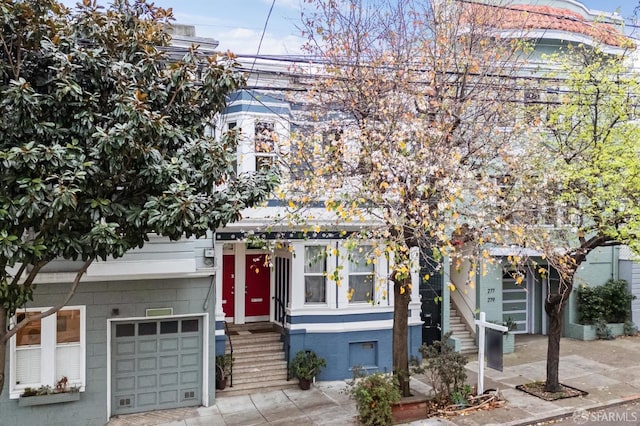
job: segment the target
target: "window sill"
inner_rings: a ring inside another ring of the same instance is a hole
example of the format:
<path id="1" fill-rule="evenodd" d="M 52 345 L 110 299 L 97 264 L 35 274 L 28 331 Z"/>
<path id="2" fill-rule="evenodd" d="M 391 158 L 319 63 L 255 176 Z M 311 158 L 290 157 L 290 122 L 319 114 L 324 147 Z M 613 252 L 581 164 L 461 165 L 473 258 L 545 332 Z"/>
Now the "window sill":
<path id="1" fill-rule="evenodd" d="M 18 400 L 18 405 L 22 407 L 62 403 L 69 402 L 78 401 L 80 398 L 80 392 L 64 392 L 60 393 L 55 393 L 44 395 L 39 395 L 24 397 L 21 396 Z"/>

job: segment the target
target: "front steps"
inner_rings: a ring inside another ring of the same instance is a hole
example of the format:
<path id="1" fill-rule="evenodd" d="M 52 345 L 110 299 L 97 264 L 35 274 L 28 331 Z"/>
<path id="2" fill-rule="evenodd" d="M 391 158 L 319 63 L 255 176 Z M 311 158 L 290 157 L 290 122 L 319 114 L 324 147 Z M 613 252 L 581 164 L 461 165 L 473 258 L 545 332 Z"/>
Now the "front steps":
<path id="1" fill-rule="evenodd" d="M 297 379 L 287 381 L 287 364 L 280 332 L 275 329 L 272 323 L 251 323 L 243 325 L 229 325 L 230 338 L 233 345 L 233 381 L 229 378 L 225 390 L 216 390 L 216 397 L 233 396 L 297 387 Z M 226 352 L 230 354 L 230 346 L 227 339 Z"/>
<path id="2" fill-rule="evenodd" d="M 475 337 L 468 328 L 456 309 L 452 306 L 450 309 L 450 331 L 452 332 L 451 337 L 458 339 L 461 343 L 461 353 L 466 355 L 477 354 L 478 349 L 475 343 Z"/>

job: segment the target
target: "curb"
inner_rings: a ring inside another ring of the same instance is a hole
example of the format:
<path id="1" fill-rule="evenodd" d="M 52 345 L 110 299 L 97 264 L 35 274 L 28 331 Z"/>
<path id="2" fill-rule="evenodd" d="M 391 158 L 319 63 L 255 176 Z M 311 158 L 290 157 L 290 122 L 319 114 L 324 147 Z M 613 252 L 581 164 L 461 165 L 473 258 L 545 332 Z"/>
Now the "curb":
<path id="1" fill-rule="evenodd" d="M 602 403 L 597 403 L 581 407 L 577 407 L 570 409 L 563 409 L 560 413 L 549 416 L 541 416 L 524 420 L 525 421 L 519 420 L 501 424 L 504 426 L 529 426 L 535 424 L 556 420 L 567 417 L 578 411 L 585 411 L 590 412 L 618 406 L 629 402 L 640 401 L 640 394 L 637 394 L 615 399 Z"/>

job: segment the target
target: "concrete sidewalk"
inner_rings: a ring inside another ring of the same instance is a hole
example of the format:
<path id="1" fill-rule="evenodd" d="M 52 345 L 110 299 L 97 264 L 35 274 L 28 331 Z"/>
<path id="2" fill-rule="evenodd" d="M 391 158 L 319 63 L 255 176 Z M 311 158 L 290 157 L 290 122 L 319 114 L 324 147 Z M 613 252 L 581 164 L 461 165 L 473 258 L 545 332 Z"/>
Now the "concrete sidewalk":
<path id="1" fill-rule="evenodd" d="M 434 418 L 413 422 L 412 426 L 455 424 L 462 426 L 491 425 L 527 425 L 606 407 L 632 400 L 640 399 L 640 337 L 625 337 L 614 340 L 585 342 L 568 339 L 561 339 L 560 383 L 586 391 L 587 396 L 548 402 L 515 389 L 516 385 L 546 379 L 546 336 L 517 335 L 515 353 L 505 355 L 503 372 L 485 368 L 485 388 L 498 389 L 507 400 L 504 407 L 446 419 Z M 290 389 L 243 396 L 217 398 L 216 406 L 162 411 L 125 416 L 109 421 L 108 426 L 141 425 L 224 425 L 229 426 L 268 425 L 357 425 L 355 405 L 344 392 L 346 382 L 319 382 L 309 391 Z M 429 388 L 422 376 L 412 377 L 412 388 L 420 392 L 428 392 Z M 467 364 L 469 384 L 476 383 L 477 357 Z"/>

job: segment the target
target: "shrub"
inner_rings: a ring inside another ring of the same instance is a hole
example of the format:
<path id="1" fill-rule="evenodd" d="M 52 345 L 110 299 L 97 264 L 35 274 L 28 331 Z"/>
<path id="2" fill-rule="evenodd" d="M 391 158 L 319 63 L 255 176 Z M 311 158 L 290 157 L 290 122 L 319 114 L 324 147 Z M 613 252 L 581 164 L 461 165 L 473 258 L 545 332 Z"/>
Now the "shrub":
<path id="1" fill-rule="evenodd" d="M 467 358 L 463 355 L 455 351 L 454 348 L 448 341 L 450 333 L 443 336 L 443 341 L 435 341 L 433 345 L 426 346 L 424 343 L 419 349 L 423 359 L 422 365 L 414 370 L 417 373 L 424 373 L 433 390 L 435 398 L 442 401 L 451 400 L 454 393 L 464 393 L 464 387 L 467 376 L 465 365 L 467 364 Z"/>
<path id="2" fill-rule="evenodd" d="M 595 324 L 601 319 L 608 323 L 623 323 L 630 318 L 630 313 L 631 301 L 636 297 L 629 293 L 626 280 L 609 280 L 604 285 L 595 287 L 581 286 L 577 291 L 579 315 L 581 324 Z"/>
<path id="3" fill-rule="evenodd" d="M 359 377 L 357 368 L 354 368 L 354 380 L 348 383 L 348 387 L 346 391 L 355 401 L 359 416 L 359 420 L 365 425 L 376 426 L 384 426 L 393 424 L 392 413 L 392 405 L 401 399 L 398 381 L 396 377 L 388 374 L 376 373 L 363 377 Z"/>
<path id="4" fill-rule="evenodd" d="M 638 329 L 636 325 L 631 320 L 627 320 L 624 324 L 623 331 L 624 335 L 627 336 L 634 336 L 638 333 Z"/>
<path id="5" fill-rule="evenodd" d="M 599 339 L 608 340 L 612 340 L 614 337 L 611 330 L 607 325 L 607 321 L 606 321 L 602 318 L 601 318 L 596 321 L 595 325 L 596 331 L 596 335 Z"/>

